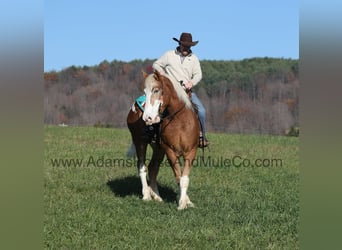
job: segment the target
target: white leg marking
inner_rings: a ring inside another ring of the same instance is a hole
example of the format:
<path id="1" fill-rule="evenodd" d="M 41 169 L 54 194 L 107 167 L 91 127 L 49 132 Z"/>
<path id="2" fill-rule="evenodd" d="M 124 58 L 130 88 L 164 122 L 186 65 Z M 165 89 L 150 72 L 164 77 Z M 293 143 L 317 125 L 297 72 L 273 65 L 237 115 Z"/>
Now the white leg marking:
<path id="1" fill-rule="evenodd" d="M 147 183 L 147 177 L 146 179 L 147 174 L 147 170 L 145 165 L 143 165 L 139 170 L 139 175 L 141 180 L 142 186 L 143 201 L 144 200 L 151 200 L 151 197 L 150 188 Z"/>
<path id="2" fill-rule="evenodd" d="M 189 177 L 187 176 L 182 176 L 180 179 L 180 198 L 179 203 L 178 210 L 180 210 L 184 209 L 188 207 L 194 207 L 193 203 L 190 200 L 187 194 L 187 190 L 189 185 Z"/>
<path id="3" fill-rule="evenodd" d="M 163 201 L 159 193 L 158 186 L 156 182 L 155 184 L 151 184 L 150 189 L 151 187 L 151 193 L 152 199 L 156 200 L 157 201 L 161 201 L 159 202 Z"/>

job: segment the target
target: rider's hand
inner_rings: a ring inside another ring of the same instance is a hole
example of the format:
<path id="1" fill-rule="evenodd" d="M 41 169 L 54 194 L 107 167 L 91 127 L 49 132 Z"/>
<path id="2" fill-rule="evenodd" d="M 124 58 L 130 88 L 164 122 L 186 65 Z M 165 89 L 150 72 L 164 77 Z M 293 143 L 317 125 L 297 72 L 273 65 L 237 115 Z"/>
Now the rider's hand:
<path id="1" fill-rule="evenodd" d="M 191 89 L 193 86 L 192 82 L 188 82 L 184 84 L 186 89 Z"/>

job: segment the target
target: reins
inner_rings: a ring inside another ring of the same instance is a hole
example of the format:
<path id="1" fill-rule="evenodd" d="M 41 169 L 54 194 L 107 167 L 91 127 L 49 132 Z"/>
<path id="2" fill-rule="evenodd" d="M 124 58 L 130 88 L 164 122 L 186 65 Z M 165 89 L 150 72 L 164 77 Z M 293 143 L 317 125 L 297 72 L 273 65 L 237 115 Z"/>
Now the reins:
<path id="1" fill-rule="evenodd" d="M 161 116 L 161 121 L 169 119 L 172 120 L 173 117 L 175 116 L 185 108 L 185 104 L 183 105 L 182 106 L 182 107 L 173 113 L 166 116 L 167 117 L 162 117 L 162 113 Z"/>

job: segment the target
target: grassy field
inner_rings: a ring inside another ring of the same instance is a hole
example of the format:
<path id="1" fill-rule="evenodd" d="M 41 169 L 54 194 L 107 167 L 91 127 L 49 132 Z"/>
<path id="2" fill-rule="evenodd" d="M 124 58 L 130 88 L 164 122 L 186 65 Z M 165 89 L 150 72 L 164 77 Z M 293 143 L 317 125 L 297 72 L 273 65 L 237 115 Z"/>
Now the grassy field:
<path id="1" fill-rule="evenodd" d="M 134 161 L 125 158 L 125 153 L 130 141 L 128 129 L 114 129 L 83 127 L 57 127 L 45 126 L 44 192 L 44 247 L 51 249 L 276 249 L 298 249 L 299 195 L 298 138 L 275 136 L 208 134 L 211 144 L 210 153 L 207 149 L 204 154 L 204 161 L 198 160 L 192 169 L 188 194 L 195 207 L 181 211 L 177 211 L 178 189 L 171 169 L 166 163 L 162 164 L 158 178 L 160 187 L 160 192 L 164 202 L 142 202 L 140 183 Z M 198 156 L 203 155 L 199 149 Z"/>

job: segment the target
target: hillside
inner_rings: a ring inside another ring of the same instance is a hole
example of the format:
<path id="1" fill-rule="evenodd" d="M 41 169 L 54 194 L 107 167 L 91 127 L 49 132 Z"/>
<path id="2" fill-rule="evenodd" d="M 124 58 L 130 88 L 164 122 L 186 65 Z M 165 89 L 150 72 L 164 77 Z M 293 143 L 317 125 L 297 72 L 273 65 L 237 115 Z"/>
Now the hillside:
<path id="1" fill-rule="evenodd" d="M 209 131 L 214 131 L 234 133 L 270 134 L 281 135 L 287 129 L 298 126 L 299 114 L 299 98 L 298 59 L 267 58 L 254 58 L 237 61 L 219 61 L 201 60 L 203 78 L 195 90 L 206 108 L 207 112 L 207 127 Z M 141 86 L 143 80 L 141 71 L 151 72 L 153 60 L 146 59 L 124 62 L 115 60 L 111 62 L 104 61 L 97 65 L 80 67 L 72 66 L 57 72 L 53 71 L 44 73 L 44 124 L 91 125 L 117 127 L 126 127 L 126 115 L 135 98 L 143 93 Z"/>

